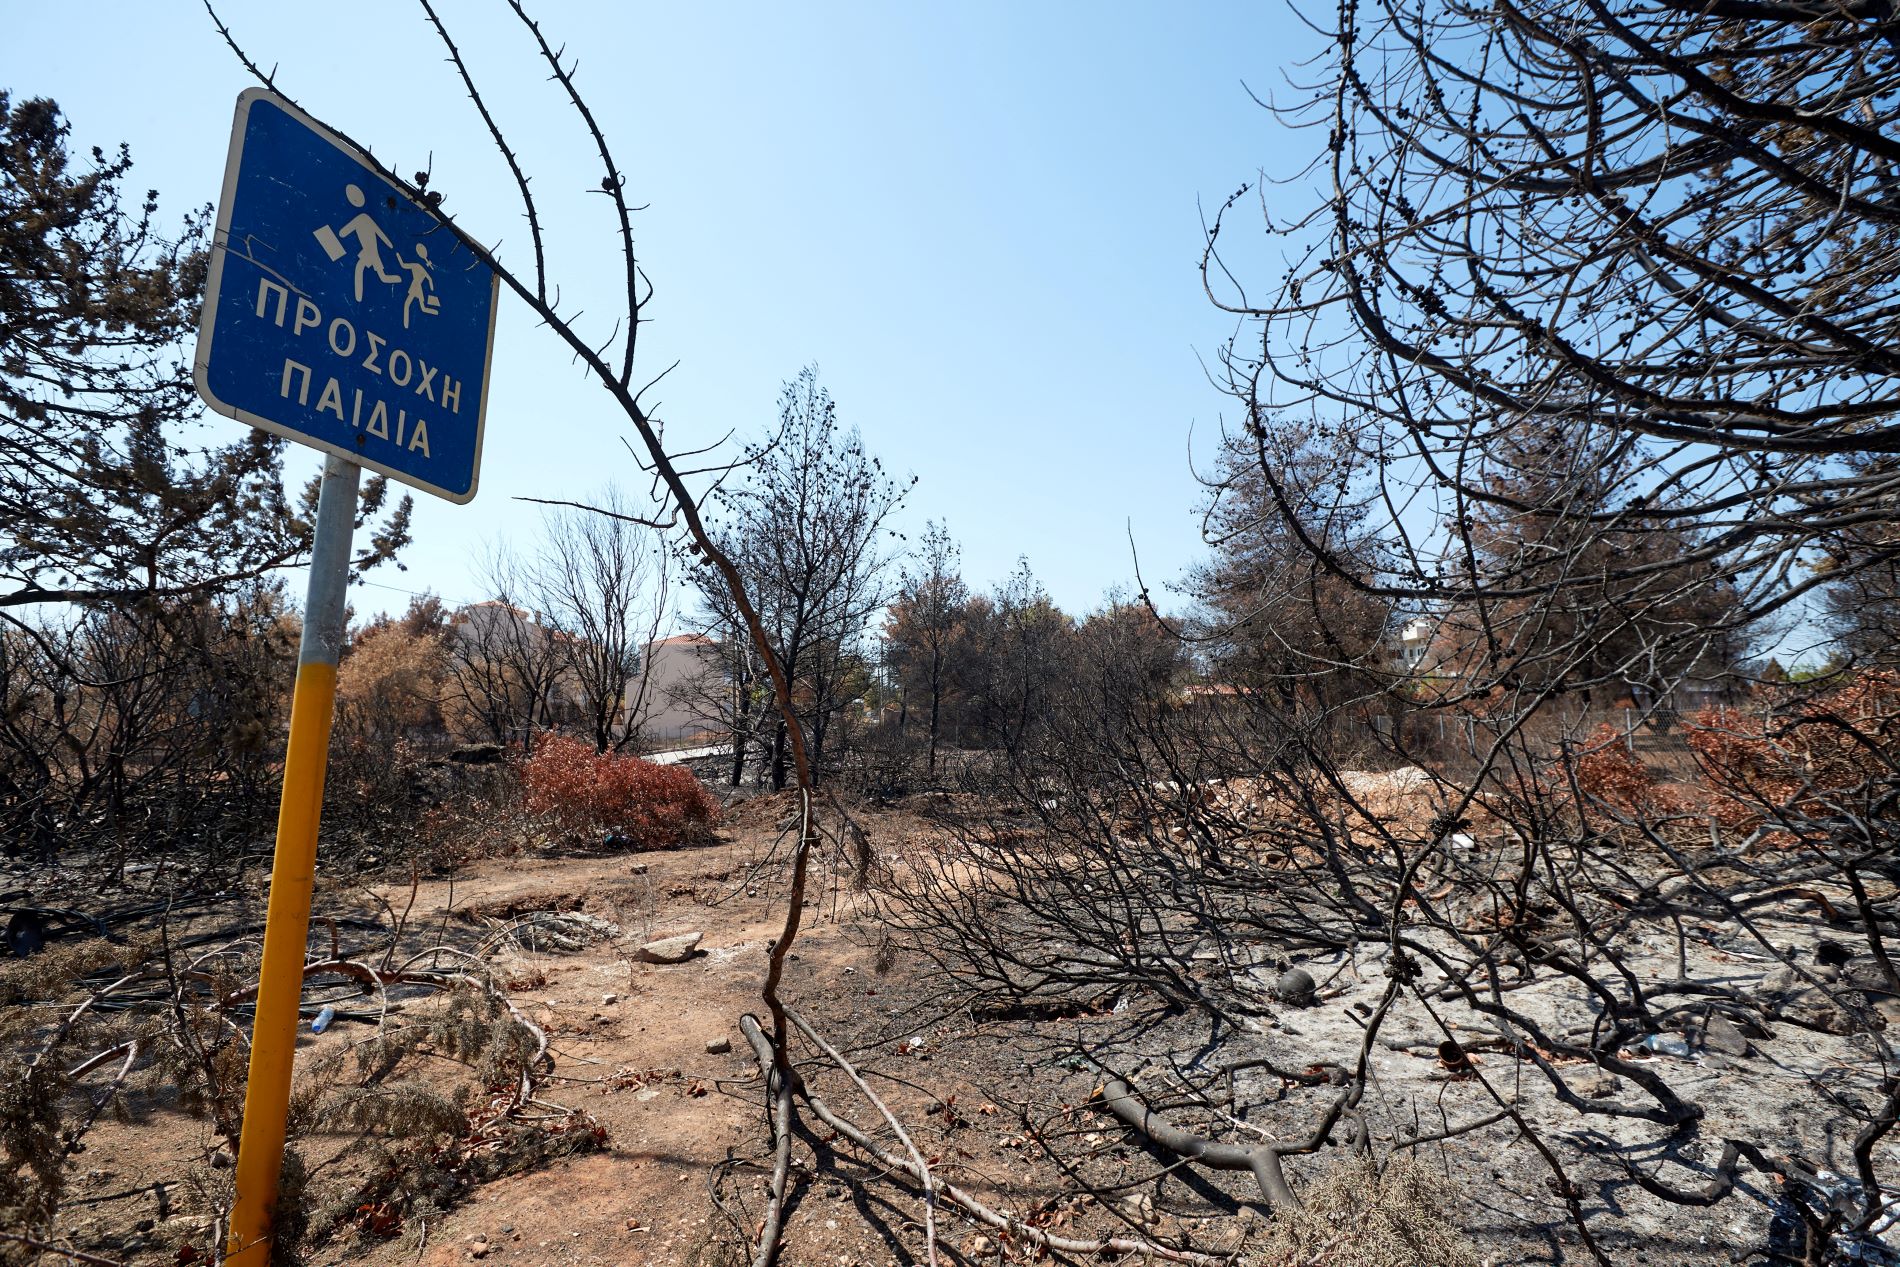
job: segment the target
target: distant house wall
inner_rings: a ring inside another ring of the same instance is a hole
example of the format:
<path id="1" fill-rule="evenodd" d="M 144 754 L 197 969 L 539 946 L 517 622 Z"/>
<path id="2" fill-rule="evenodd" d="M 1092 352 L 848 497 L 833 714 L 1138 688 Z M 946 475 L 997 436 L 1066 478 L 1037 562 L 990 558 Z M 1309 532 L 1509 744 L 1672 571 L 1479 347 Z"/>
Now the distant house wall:
<path id="1" fill-rule="evenodd" d="M 662 744 L 718 731 L 718 723 L 712 719 L 713 700 L 703 699 L 708 681 L 717 681 L 718 665 L 715 643 L 701 635 L 685 634 L 650 643 L 642 662 L 642 676 L 629 687 L 627 702 L 630 723 L 641 731 L 647 742 Z"/>
<path id="2" fill-rule="evenodd" d="M 448 620 L 451 637 L 478 645 L 500 637 L 513 636 L 516 626 L 526 627 L 534 638 L 544 637 L 545 633 L 533 613 L 496 600 L 489 600 L 465 606 L 453 612 Z"/>
<path id="3" fill-rule="evenodd" d="M 489 600 L 464 606 L 451 614 L 447 635 L 462 653 L 479 656 L 485 652 L 509 661 L 521 646 L 531 647 L 536 657 L 545 653 L 551 640 L 565 637 L 545 627 L 540 614 L 496 600 Z M 539 704 L 539 721 L 544 724 L 572 724 L 582 716 L 582 693 L 570 673 L 556 665 Z"/>
<path id="4" fill-rule="evenodd" d="M 716 735 L 720 730 L 716 717 L 717 701 L 708 697 L 709 689 L 722 680 L 716 644 L 701 635 L 685 634 L 650 643 L 641 659 L 641 675 L 630 684 L 623 700 L 620 725 L 640 731 L 644 741 L 664 745 L 704 734 Z M 542 625 L 539 614 L 492 600 L 462 608 L 452 618 L 449 636 L 471 649 L 523 641 L 538 647 L 565 636 Z M 570 672 L 557 669 L 548 685 L 541 721 L 559 726 L 573 725 L 583 718 L 580 691 Z"/>
<path id="5" fill-rule="evenodd" d="M 1397 640 L 1401 665 L 1406 672 L 1418 672 L 1425 666 L 1437 628 L 1436 622 L 1422 616 L 1412 618 L 1400 627 Z"/>

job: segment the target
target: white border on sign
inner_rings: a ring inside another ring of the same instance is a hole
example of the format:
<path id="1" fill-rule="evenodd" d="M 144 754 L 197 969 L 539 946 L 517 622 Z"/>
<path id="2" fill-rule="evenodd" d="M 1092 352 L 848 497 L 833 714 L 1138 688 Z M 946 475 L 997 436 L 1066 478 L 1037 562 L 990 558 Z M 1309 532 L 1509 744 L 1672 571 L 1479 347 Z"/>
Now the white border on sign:
<path id="1" fill-rule="evenodd" d="M 326 443 L 298 430 L 225 403 L 210 391 L 208 373 L 215 322 L 229 237 L 230 218 L 250 106 L 263 99 L 288 114 L 366 170 L 382 188 L 390 186 L 388 180 L 353 148 L 329 129 L 268 88 L 254 87 L 244 90 L 238 98 L 214 235 L 198 338 L 193 360 L 194 382 L 201 398 L 216 412 L 319 451 L 334 454 L 357 465 L 458 505 L 472 501 L 478 488 L 492 367 L 492 354 L 501 277 L 492 269 L 489 319 L 484 353 L 481 396 L 476 418 L 471 483 L 466 492 L 456 493 L 430 484 L 416 476 L 369 459 L 350 447 Z M 439 219 L 439 213 L 408 198 L 410 204 Z"/>

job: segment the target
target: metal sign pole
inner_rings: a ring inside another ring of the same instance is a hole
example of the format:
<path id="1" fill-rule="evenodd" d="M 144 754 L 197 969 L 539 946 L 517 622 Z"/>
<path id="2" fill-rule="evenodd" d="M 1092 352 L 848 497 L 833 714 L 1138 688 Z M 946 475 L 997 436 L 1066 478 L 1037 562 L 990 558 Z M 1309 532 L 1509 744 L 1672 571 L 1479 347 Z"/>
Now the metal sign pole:
<path id="1" fill-rule="evenodd" d="M 308 590 L 291 713 L 239 1153 L 236 1168 L 236 1199 L 230 1222 L 226 1262 L 237 1267 L 264 1267 L 269 1263 L 272 1225 L 283 1155 L 314 879 L 316 848 L 332 721 L 360 467 L 335 455 L 327 456 L 321 484 Z"/>

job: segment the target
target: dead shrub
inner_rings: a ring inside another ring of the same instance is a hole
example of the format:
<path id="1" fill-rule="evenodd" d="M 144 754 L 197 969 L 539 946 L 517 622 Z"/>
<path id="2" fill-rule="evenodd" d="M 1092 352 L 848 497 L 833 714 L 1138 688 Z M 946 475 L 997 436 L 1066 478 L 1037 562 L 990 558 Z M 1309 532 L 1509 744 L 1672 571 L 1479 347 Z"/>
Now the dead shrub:
<path id="1" fill-rule="evenodd" d="M 113 976 L 134 966 L 151 947 L 144 939 L 117 946 L 101 938 L 49 948 L 29 958 L 0 960 L 0 1226 L 43 1239 L 51 1229 L 71 1175 L 69 1157 L 83 1148 L 83 1140 L 104 1103 L 92 1100 L 93 1088 L 78 1089 L 67 1068 L 94 1048 L 109 1046 L 131 1036 L 130 1026 L 99 1010 L 83 1011 L 78 1007 L 90 994 L 87 977 L 101 973 Z M 28 1263 L 39 1256 L 27 1247 L 0 1243 L 0 1264 Z"/>
<path id="2" fill-rule="evenodd" d="M 510 761 L 481 766 L 439 765 L 429 772 L 437 780 L 433 803 L 418 816 L 414 831 L 414 853 L 425 871 L 442 875 L 478 858 L 507 857 L 548 844 L 547 824 L 526 811 L 518 761 Z"/>
<path id="3" fill-rule="evenodd" d="M 1685 725 L 1688 742 L 1713 793 L 1712 815 L 1727 829 L 1747 832 L 1767 822 L 1787 826 L 1828 818 L 1857 801 L 1883 805 L 1900 763 L 1900 674 L 1877 672 L 1863 674 L 1838 687 L 1784 701 L 1777 708 L 1755 713 L 1704 710 Z M 1793 832 L 1770 836 L 1778 843 L 1792 843 Z"/>
<path id="4" fill-rule="evenodd" d="M 719 819 L 719 807 L 691 771 L 680 766 L 664 766 L 625 754 L 595 752 L 589 745 L 564 736 L 547 735 L 521 767 L 526 808 L 530 814 L 546 815 L 571 832 L 609 832 L 638 847 L 674 845 L 705 838 Z"/>
<path id="5" fill-rule="evenodd" d="M 1389 1160 L 1383 1168 L 1364 1157 L 1346 1160 L 1329 1168 L 1304 1191 L 1305 1209 L 1276 1213 L 1263 1238 L 1242 1260 L 1251 1267 L 1480 1267 L 1477 1251 L 1449 1216 L 1459 1201 L 1449 1184 L 1407 1156 Z"/>
<path id="6" fill-rule="evenodd" d="M 1629 751 L 1623 735 L 1614 727 L 1606 723 L 1596 727 L 1575 759 L 1576 783 L 1586 797 L 1623 812 L 1643 812 L 1655 809 L 1658 798 L 1658 782 L 1654 774 Z"/>

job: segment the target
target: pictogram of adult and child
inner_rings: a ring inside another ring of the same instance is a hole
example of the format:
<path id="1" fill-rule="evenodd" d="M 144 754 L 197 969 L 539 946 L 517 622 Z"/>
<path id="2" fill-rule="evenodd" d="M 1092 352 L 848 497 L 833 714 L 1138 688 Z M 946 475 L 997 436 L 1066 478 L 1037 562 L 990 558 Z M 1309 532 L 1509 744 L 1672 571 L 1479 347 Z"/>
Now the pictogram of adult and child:
<path id="1" fill-rule="evenodd" d="M 381 248 L 388 247 L 394 252 L 393 242 L 364 208 L 366 200 L 363 190 L 353 182 L 345 186 L 345 198 L 359 212 L 338 230 L 323 224 L 313 234 L 332 262 L 339 262 L 349 253 L 341 239 L 354 239 L 356 246 L 354 273 L 355 298 L 359 303 L 363 300 L 365 273 L 372 273 L 381 283 L 400 286 L 404 278 L 385 269 Z M 440 313 L 440 298 L 434 293 L 433 266 L 424 243 L 414 245 L 417 260 L 407 260 L 398 251 L 394 256 L 397 267 L 408 274 L 408 287 L 403 306 L 403 326 L 409 328 L 412 306 L 428 316 Z"/>

